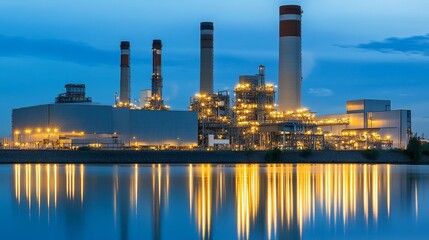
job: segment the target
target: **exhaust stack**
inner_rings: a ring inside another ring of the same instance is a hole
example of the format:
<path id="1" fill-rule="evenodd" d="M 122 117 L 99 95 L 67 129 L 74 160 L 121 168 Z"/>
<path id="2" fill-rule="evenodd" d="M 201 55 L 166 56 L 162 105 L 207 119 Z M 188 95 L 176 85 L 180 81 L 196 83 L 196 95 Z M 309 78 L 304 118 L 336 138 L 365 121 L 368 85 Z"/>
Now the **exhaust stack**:
<path id="1" fill-rule="evenodd" d="M 119 104 L 124 105 L 129 105 L 130 103 L 130 42 L 128 41 L 122 41 L 120 45 L 121 54 L 120 73 L 120 95 Z"/>
<path id="2" fill-rule="evenodd" d="M 213 22 L 201 22 L 200 27 L 201 34 L 200 37 L 200 93 L 204 93 L 209 94 L 213 93 L 213 43 L 214 29 Z"/>
<path id="3" fill-rule="evenodd" d="M 162 64 L 161 60 L 162 52 L 162 44 L 161 40 L 157 39 L 155 39 L 152 44 L 153 64 L 152 79 L 151 100 L 150 98 L 148 109 L 155 110 L 166 110 L 169 108 L 166 106 L 164 106 L 162 95 L 162 86 L 163 88 L 162 79 L 163 81 L 162 74 Z"/>
<path id="4" fill-rule="evenodd" d="M 279 63 L 278 96 L 279 111 L 294 111 L 301 107 L 301 96 L 302 74 L 302 67 L 301 63 L 302 59 L 301 52 L 302 47 L 301 44 L 301 21 L 302 13 L 301 6 L 297 5 L 285 5 L 280 7 L 279 48 Z"/>

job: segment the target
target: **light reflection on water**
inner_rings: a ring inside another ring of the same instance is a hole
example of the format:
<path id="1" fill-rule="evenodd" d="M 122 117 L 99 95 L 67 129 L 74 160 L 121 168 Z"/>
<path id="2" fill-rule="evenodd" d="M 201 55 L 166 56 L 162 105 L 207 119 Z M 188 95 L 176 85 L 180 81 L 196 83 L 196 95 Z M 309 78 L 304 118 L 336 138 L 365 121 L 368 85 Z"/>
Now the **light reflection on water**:
<path id="1" fill-rule="evenodd" d="M 75 238 L 88 239 L 98 236 L 103 238 L 186 239 L 192 238 L 209 239 L 239 238 L 243 239 L 328 238 L 375 237 L 392 235 L 398 237 L 404 224 L 418 232 L 429 233 L 424 225 L 418 224 L 428 220 L 428 208 L 423 205 L 419 206 L 419 201 L 427 201 L 429 168 L 424 166 L 356 165 L 352 164 L 296 165 L 288 164 L 276 165 L 241 164 L 232 166 L 203 164 L 199 165 L 108 165 L 104 166 L 67 164 L 67 165 L 16 164 L 1 166 L 2 174 L 0 204 L 7 212 L 0 217 L 0 224 L 6 227 L 6 236 L 15 236 L 18 229 L 30 229 L 21 235 L 22 238 L 34 237 L 33 233 L 42 234 L 47 238 L 67 238 L 71 232 Z M 5 191 L 7 185 L 14 186 L 13 193 Z M 9 205 L 5 204 L 8 195 L 13 199 Z"/>

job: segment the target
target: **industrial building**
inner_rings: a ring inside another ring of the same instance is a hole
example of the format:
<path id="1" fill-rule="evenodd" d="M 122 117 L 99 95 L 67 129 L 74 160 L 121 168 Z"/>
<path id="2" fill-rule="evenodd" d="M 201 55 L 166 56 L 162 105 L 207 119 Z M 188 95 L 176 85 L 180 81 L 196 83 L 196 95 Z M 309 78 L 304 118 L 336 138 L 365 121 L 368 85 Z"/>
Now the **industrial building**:
<path id="1" fill-rule="evenodd" d="M 165 111 L 170 108 L 164 104 L 162 96 L 161 51 L 162 47 L 161 40 L 154 40 L 152 48 L 153 57 L 152 90 L 146 90 L 141 92 L 140 106 L 133 105 L 130 100 L 131 87 L 130 82 L 130 42 L 122 41 L 120 45 L 121 54 L 120 61 L 120 97 L 116 93 L 115 106 L 100 105 L 93 103 L 91 98 L 85 96 L 85 84 L 67 84 L 65 93 L 59 94 L 55 100 L 55 104 L 48 104 L 21 108 L 12 110 L 12 127 L 14 146 L 18 148 L 33 149 L 70 149 L 82 147 L 105 149 L 143 148 L 160 149 L 192 149 L 197 146 L 198 134 L 198 121 L 196 112 L 184 111 Z"/>
<path id="2" fill-rule="evenodd" d="M 180 111 L 155 111 L 124 108 L 87 103 L 75 103 L 58 103 L 14 109 L 12 113 L 12 127 L 16 147 L 41 149 L 48 148 L 70 148 L 86 146 L 95 148 L 120 149 L 127 147 L 142 148 L 193 148 L 197 142 L 197 116 L 196 112 Z"/>
<path id="3" fill-rule="evenodd" d="M 346 114 L 325 115 L 316 117 L 323 132 L 328 133 L 328 139 L 335 149 L 349 149 L 376 148 L 405 148 L 412 134 L 411 127 L 411 110 L 391 110 L 391 101 L 387 100 L 375 100 L 366 99 L 360 100 L 346 101 Z M 345 121 L 333 123 L 331 119 L 344 119 Z M 330 123 L 329 126 L 324 124 Z"/>

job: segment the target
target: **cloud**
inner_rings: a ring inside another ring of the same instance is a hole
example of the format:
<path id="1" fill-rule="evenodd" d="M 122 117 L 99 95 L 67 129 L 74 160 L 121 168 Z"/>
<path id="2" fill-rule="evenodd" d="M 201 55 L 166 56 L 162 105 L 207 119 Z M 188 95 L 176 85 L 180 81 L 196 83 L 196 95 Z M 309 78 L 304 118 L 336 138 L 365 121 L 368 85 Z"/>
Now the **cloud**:
<path id="1" fill-rule="evenodd" d="M 85 43 L 59 39 L 34 39 L 17 36 L 10 36 L 0 35 L 0 57 L 34 57 L 52 60 L 70 62 L 86 65 L 98 65 L 102 64 L 109 65 L 119 65 L 119 57 L 117 52 L 95 48 Z"/>
<path id="2" fill-rule="evenodd" d="M 425 34 L 427 35 L 413 36 L 402 38 L 395 38 L 397 37 L 388 38 L 382 41 L 374 41 L 367 43 L 359 44 L 351 47 L 367 50 L 371 50 L 380 52 L 385 53 L 395 53 L 416 54 L 425 56 L 429 56 L 429 34 Z M 347 47 L 346 45 L 341 47 Z"/>
<path id="3" fill-rule="evenodd" d="M 326 97 L 331 96 L 333 95 L 333 91 L 329 89 L 323 88 L 310 88 L 308 92 L 311 95 L 318 97 Z"/>

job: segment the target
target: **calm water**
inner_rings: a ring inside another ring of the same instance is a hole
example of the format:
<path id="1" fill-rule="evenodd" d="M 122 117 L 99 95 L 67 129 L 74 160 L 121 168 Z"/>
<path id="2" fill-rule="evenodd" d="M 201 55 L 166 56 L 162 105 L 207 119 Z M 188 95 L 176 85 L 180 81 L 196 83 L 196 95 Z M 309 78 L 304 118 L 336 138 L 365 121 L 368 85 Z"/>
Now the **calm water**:
<path id="1" fill-rule="evenodd" d="M 0 238 L 5 239 L 203 239 L 328 239 L 336 238 L 357 239 L 365 238 L 406 239 L 427 238 L 429 232 L 429 166 L 365 165 L 153 165 L 19 165 L 0 165 Z"/>

